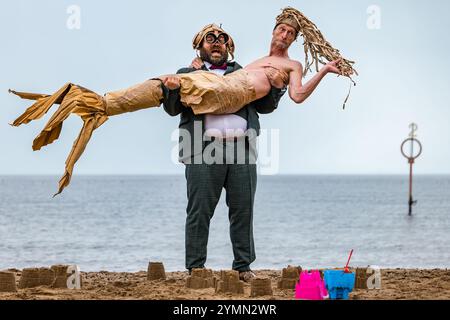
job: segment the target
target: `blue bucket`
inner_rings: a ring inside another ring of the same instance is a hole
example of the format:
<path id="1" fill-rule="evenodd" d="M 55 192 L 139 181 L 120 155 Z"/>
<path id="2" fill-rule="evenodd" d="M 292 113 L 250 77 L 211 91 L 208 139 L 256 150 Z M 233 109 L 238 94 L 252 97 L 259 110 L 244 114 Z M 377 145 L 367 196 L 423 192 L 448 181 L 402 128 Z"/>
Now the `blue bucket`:
<path id="1" fill-rule="evenodd" d="M 342 270 L 324 270 L 324 278 L 325 284 L 329 294 L 330 299 L 348 299 L 348 294 L 353 290 L 355 282 L 355 273 L 346 273 Z"/>

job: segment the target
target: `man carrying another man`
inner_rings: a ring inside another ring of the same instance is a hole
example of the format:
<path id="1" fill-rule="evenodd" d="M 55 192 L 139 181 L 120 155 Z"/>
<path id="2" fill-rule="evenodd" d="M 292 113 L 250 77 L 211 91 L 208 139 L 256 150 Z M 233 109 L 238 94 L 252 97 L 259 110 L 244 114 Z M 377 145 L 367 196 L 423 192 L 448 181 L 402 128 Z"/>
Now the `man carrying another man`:
<path id="1" fill-rule="evenodd" d="M 230 234 L 234 257 L 232 269 L 239 271 L 241 280 L 249 281 L 256 275 L 250 270 L 250 265 L 255 259 L 255 252 L 253 236 L 253 209 L 257 178 L 255 162 L 256 158 L 255 143 L 260 127 L 257 113 L 270 113 L 277 107 L 279 100 L 286 90 L 273 87 L 268 95 L 244 107 L 234 114 L 215 115 L 211 114 L 195 115 L 191 108 L 184 107 L 180 101 L 178 78 L 169 76 L 164 83 L 164 108 L 168 114 L 175 116 L 180 114 L 180 161 L 185 164 L 185 171 L 188 201 L 185 233 L 186 267 L 190 273 L 192 268 L 204 268 L 207 256 L 207 247 L 210 222 L 224 187 L 226 191 L 226 202 L 229 208 Z M 219 26 L 212 24 L 204 27 L 193 39 L 193 48 L 199 51 L 200 59 L 193 60 L 193 67 L 179 69 L 177 74 L 193 72 L 198 69 L 215 72 L 222 75 L 230 73 L 242 68 L 238 63 L 229 61 L 229 54 L 233 57 L 234 43 L 231 37 Z M 214 143 L 214 163 L 206 162 L 204 152 Z M 243 143 L 245 147 L 244 158 L 236 149 Z M 187 133 L 191 139 L 182 138 Z"/>

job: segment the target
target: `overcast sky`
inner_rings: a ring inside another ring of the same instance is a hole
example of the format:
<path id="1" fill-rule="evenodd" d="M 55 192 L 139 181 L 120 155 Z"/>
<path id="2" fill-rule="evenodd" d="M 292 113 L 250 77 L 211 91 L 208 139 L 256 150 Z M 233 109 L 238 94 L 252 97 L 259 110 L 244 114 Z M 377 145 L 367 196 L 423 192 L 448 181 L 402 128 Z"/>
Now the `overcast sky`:
<path id="1" fill-rule="evenodd" d="M 410 122 L 418 123 L 418 136 L 425 149 L 414 167 L 417 173 L 450 173 L 450 159 L 449 58 L 450 2 L 445 0 L 425 1 L 306 0 L 300 1 L 222 1 L 227 7 L 208 7 L 208 1 L 92 1 L 20 0 L 3 2 L 0 12 L 0 30 L 2 46 L 0 52 L 0 141 L 1 145 L 0 174 L 63 174 L 65 160 L 81 126 L 81 120 L 73 115 L 65 123 L 59 140 L 37 152 L 32 152 L 31 143 L 49 118 L 49 114 L 43 119 L 18 128 L 7 125 L 32 104 L 7 93 L 8 88 L 29 92 L 52 93 L 68 81 L 80 84 L 101 94 L 129 86 L 154 76 L 175 72 L 178 68 L 188 65 L 195 55 L 190 43 L 194 34 L 207 23 L 220 23 L 233 36 L 236 46 L 236 61 L 244 65 L 268 53 L 274 20 L 282 8 L 289 5 L 299 9 L 317 25 L 324 35 L 345 57 L 355 61 L 360 76 L 355 78 L 357 86 L 353 88 L 346 110 L 341 109 L 349 84 L 347 79 L 327 76 L 305 104 L 297 105 L 284 96 L 276 112 L 260 116 L 261 128 L 279 130 L 279 174 L 326 174 L 407 174 L 407 161 L 401 156 L 399 146 L 408 135 Z M 177 143 L 170 138 L 178 125 L 179 117 L 170 117 L 159 107 L 113 117 L 96 131 L 84 154 L 75 167 L 75 174 L 151 174 L 182 173 L 185 167 L 172 161 L 172 151 Z M 303 62 L 304 56 L 300 41 L 291 46 L 290 57 Z M 80 29 L 70 19 L 76 12 L 68 10 L 72 4 L 80 11 Z"/>

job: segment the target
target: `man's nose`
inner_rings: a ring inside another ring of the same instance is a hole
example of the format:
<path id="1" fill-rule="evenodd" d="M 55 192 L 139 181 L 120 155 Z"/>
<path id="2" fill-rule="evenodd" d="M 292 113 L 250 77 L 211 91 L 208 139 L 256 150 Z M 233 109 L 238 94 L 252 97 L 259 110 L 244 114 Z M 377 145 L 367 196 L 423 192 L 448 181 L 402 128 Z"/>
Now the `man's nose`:
<path id="1" fill-rule="evenodd" d="M 217 41 L 218 42 L 214 42 L 212 45 L 212 48 L 215 49 L 221 49 L 225 46 L 224 45 Z"/>

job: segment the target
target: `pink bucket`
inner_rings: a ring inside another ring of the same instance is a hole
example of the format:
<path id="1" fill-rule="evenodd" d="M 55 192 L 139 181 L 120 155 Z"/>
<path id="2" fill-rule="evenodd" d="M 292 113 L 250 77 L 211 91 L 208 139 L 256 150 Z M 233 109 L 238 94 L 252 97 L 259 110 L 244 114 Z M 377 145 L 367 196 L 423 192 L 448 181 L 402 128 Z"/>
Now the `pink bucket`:
<path id="1" fill-rule="evenodd" d="M 309 300 L 323 300 L 328 294 L 328 293 L 325 287 L 325 284 L 318 270 L 314 270 L 310 272 L 306 271 L 302 271 L 300 275 L 299 283 L 296 285 L 295 296 L 296 299 Z"/>

